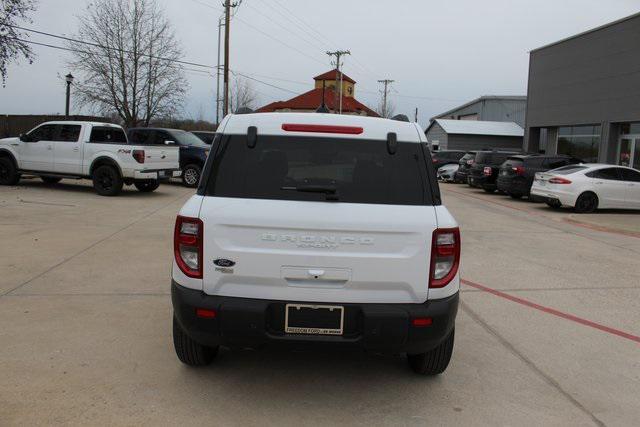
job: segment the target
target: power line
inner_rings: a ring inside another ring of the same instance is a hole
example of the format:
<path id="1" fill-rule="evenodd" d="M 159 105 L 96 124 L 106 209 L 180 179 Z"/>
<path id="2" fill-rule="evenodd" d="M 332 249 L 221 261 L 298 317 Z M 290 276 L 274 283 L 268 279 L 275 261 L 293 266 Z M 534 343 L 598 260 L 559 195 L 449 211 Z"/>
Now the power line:
<path id="1" fill-rule="evenodd" d="M 168 58 L 161 57 L 127 50 L 103 45 L 96 43 L 76 39 L 68 37 L 32 29 L 24 27 L 7 24 L 3 24 L 7 26 L 29 32 L 76 43 L 87 45 L 113 51 L 141 56 L 153 59 L 181 64 L 206 68 L 215 69 L 216 67 L 208 65 Z M 24 40 L 20 40 L 29 43 L 31 41 Z"/>

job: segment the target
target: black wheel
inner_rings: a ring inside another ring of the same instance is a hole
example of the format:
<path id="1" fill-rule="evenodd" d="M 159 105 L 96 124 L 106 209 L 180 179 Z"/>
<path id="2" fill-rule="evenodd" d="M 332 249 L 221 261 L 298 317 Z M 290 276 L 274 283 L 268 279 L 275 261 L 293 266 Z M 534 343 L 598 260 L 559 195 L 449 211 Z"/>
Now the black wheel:
<path id="1" fill-rule="evenodd" d="M 520 199 L 524 196 L 520 194 L 509 193 L 509 196 L 514 199 Z"/>
<path id="2" fill-rule="evenodd" d="M 201 345 L 190 338 L 182 329 L 174 316 L 173 321 L 173 339 L 175 351 L 177 356 L 181 362 L 191 366 L 204 366 L 210 364 L 218 353 L 218 347 L 213 348 Z"/>
<path id="3" fill-rule="evenodd" d="M 10 158 L 0 157 L 0 185 L 17 185 L 20 179 L 20 175 L 17 170 L 14 164 Z"/>
<path id="4" fill-rule="evenodd" d="M 40 176 L 41 179 L 44 183 L 49 184 L 55 184 L 61 181 L 62 178 L 50 176 Z"/>
<path id="5" fill-rule="evenodd" d="M 182 181 L 184 185 L 188 187 L 193 188 L 197 187 L 200 179 L 201 171 L 201 167 L 195 164 L 189 164 L 183 168 L 182 173 Z"/>
<path id="6" fill-rule="evenodd" d="M 487 188 L 483 188 L 483 190 L 487 193 L 491 194 L 495 192 L 496 191 L 495 189 Z"/>
<path id="7" fill-rule="evenodd" d="M 115 196 L 121 192 L 123 185 L 123 181 L 118 171 L 113 166 L 103 165 L 95 169 L 93 173 L 93 184 L 94 188 L 99 195 L 106 196 Z"/>
<path id="8" fill-rule="evenodd" d="M 426 375 L 435 375 L 443 373 L 446 369 L 450 361 L 452 355 L 454 343 L 454 329 L 446 339 L 436 348 L 426 353 L 414 354 L 407 354 L 408 362 L 413 371 L 419 374 Z"/>
<path id="9" fill-rule="evenodd" d="M 136 181 L 134 182 L 134 186 L 141 192 L 152 192 L 156 190 L 160 185 L 160 182 L 157 180 L 147 180 L 143 181 Z"/>
<path id="10" fill-rule="evenodd" d="M 562 205 L 559 201 L 555 200 L 553 201 L 547 201 L 546 203 L 550 208 L 558 210 L 559 209 L 563 206 Z"/>
<path id="11" fill-rule="evenodd" d="M 574 208 L 576 213 L 591 213 L 597 209 L 599 201 L 595 193 L 589 192 L 585 192 L 579 196 L 577 200 Z"/>

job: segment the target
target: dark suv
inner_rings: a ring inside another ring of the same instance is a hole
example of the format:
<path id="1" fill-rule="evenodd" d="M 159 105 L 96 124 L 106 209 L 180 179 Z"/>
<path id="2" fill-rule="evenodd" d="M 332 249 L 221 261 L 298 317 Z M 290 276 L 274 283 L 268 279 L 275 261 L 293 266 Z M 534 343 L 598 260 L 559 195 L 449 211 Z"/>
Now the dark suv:
<path id="1" fill-rule="evenodd" d="M 476 151 L 470 151 L 463 154 L 465 155 L 460 158 L 459 162 L 459 168 L 456 172 L 454 176 L 454 183 L 466 183 L 469 171 L 475 160 Z"/>
<path id="2" fill-rule="evenodd" d="M 497 182 L 497 189 L 517 199 L 527 195 L 528 198 L 535 176 L 535 172 L 542 172 L 573 164 L 582 163 L 582 160 L 568 156 L 560 155 L 518 155 L 511 156 L 501 165 Z"/>
<path id="3" fill-rule="evenodd" d="M 496 191 L 497 187 L 497 178 L 500 166 L 505 162 L 507 158 L 516 154 L 516 152 L 496 151 L 481 151 L 477 152 L 473 163 L 469 171 L 468 180 L 468 184 L 473 187 L 481 188 L 488 193 L 492 193 Z"/>
<path id="4" fill-rule="evenodd" d="M 167 143 L 178 145 L 180 149 L 179 158 L 179 162 L 182 173 L 182 181 L 185 186 L 193 188 L 197 187 L 201 173 L 211 147 L 196 136 L 189 132 L 175 129 L 151 128 L 131 128 L 128 132 L 128 138 L 131 144 L 142 145 L 154 145 L 159 144 L 163 145 Z"/>
<path id="5" fill-rule="evenodd" d="M 442 150 L 440 151 L 435 151 L 431 153 L 432 160 L 434 167 L 436 170 L 442 166 L 449 164 L 458 164 L 461 158 L 465 155 L 465 151 L 447 150 Z"/>

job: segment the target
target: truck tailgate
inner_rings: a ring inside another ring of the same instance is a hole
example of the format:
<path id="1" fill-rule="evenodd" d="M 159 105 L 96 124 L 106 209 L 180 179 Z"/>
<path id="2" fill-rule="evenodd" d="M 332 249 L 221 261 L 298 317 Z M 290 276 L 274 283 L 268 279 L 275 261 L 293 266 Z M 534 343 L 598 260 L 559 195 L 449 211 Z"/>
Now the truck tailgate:
<path id="1" fill-rule="evenodd" d="M 144 146 L 134 146 L 132 150 L 144 150 L 145 157 L 143 166 L 145 170 L 163 170 L 172 169 L 176 170 L 179 169 L 179 148 L 174 146 L 155 146 L 148 145 Z"/>

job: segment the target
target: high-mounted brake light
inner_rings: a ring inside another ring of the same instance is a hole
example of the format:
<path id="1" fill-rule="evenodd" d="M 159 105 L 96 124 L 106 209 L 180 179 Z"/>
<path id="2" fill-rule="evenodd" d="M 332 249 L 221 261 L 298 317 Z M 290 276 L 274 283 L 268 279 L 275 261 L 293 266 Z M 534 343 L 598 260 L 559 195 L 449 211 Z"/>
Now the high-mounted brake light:
<path id="1" fill-rule="evenodd" d="M 361 127 L 350 126 L 328 125 L 304 124 L 283 124 L 282 127 L 283 131 L 295 132 L 328 133 L 337 134 L 363 134 L 363 128 Z"/>
<path id="2" fill-rule="evenodd" d="M 174 235 L 174 254 L 176 262 L 181 271 L 187 276 L 193 278 L 203 278 L 203 222 L 198 218 L 178 216 L 176 220 Z"/>
<path id="3" fill-rule="evenodd" d="M 139 163 L 141 163 L 141 164 L 145 162 L 145 151 L 143 150 L 133 150 L 132 155 L 135 160 Z"/>
<path id="4" fill-rule="evenodd" d="M 429 288 L 440 288 L 449 284 L 457 274 L 459 268 L 461 244 L 459 228 L 450 228 L 436 229 L 433 234 L 431 253 L 431 266 Z"/>
<path id="5" fill-rule="evenodd" d="M 549 183 L 554 184 L 571 184 L 572 182 L 571 180 L 561 177 L 551 177 L 553 178 L 549 179 Z"/>
<path id="6" fill-rule="evenodd" d="M 490 167 L 484 167 L 483 172 L 484 175 L 487 176 L 491 176 L 492 174 L 492 168 Z"/>

